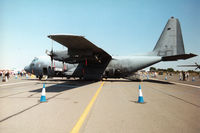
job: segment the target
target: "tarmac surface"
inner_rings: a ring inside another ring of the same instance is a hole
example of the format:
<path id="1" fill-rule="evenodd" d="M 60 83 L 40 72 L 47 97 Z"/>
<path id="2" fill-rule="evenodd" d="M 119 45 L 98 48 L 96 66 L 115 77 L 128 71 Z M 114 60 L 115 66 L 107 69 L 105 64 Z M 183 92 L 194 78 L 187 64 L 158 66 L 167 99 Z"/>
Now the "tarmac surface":
<path id="1" fill-rule="evenodd" d="M 17 79 L 13 78 L 6 82 L 0 82 L 0 132 L 5 133 L 37 133 L 41 132 L 54 133 L 67 133 L 71 132 L 88 133 L 170 133 L 200 133 L 200 80 L 197 76 L 195 81 L 182 81 L 172 76 L 166 80 L 161 76 L 156 79 L 149 79 L 142 82 L 136 81 L 131 81 L 123 79 L 110 79 L 98 82 L 94 82 L 75 80 L 68 80 L 60 78 L 54 79 L 49 79 L 46 81 L 41 81 L 34 79 L 19 78 Z M 142 90 L 145 103 L 141 104 L 137 103 L 138 97 L 138 87 L 140 83 Z M 39 102 L 43 85 L 45 83 L 47 102 L 41 103 Z"/>

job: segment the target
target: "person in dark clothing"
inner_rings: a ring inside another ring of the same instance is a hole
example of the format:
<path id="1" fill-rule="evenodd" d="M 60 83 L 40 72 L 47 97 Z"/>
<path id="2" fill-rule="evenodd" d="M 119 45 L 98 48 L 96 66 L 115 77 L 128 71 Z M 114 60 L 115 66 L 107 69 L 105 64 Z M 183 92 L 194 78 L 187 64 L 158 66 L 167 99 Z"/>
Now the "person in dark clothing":
<path id="1" fill-rule="evenodd" d="M 183 81 L 185 81 L 185 73 L 186 72 L 182 71 Z"/>
<path id="2" fill-rule="evenodd" d="M 6 76 L 8 80 L 9 78 L 9 72 L 6 72 L 5 76 Z"/>

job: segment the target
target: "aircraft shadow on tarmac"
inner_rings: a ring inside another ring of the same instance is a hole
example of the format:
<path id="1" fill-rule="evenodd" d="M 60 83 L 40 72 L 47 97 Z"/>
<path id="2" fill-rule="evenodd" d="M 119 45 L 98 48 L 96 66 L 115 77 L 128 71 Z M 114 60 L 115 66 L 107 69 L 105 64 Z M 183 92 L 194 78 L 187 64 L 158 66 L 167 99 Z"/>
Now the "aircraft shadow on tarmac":
<path id="1" fill-rule="evenodd" d="M 138 79 L 135 80 L 131 79 L 132 80 L 128 79 L 123 79 L 111 80 L 107 79 L 109 80 L 104 80 L 102 81 L 109 82 L 148 82 L 162 84 L 174 84 L 166 81 L 162 81 L 150 79 L 138 80 L 140 79 L 136 80 Z"/>
<path id="2" fill-rule="evenodd" d="M 153 83 L 166 84 L 175 84 L 173 83 L 172 83 L 165 81 L 153 80 L 149 79 L 147 80 L 143 80 L 143 82 L 149 82 Z"/>
<path id="3" fill-rule="evenodd" d="M 35 84 L 41 84 L 41 88 L 34 90 L 29 91 L 32 92 L 40 92 L 42 91 L 43 83 L 48 84 L 53 84 L 53 85 L 46 87 L 45 86 L 46 92 L 60 92 L 68 90 L 77 88 L 83 86 L 97 82 L 95 81 L 90 81 L 78 80 L 74 80 L 58 79 L 50 79 L 52 80 L 48 80 L 38 83 Z M 131 80 L 121 79 L 115 80 L 111 80 L 107 79 L 109 80 L 102 80 L 105 82 L 141 82 L 140 80 Z M 149 80 L 143 80 L 142 82 L 148 82 L 160 84 L 172 84 L 174 83 L 170 83 L 166 81 L 162 81 L 147 79 Z M 57 82 L 61 82 L 61 81 L 64 83 L 55 83 Z M 36 80 L 34 79 L 26 79 L 29 80 Z M 64 81 L 66 82 L 63 82 Z"/>
<path id="4" fill-rule="evenodd" d="M 48 82 L 44 81 L 45 84 L 55 84 L 47 87 L 45 87 L 47 93 L 48 92 L 60 92 L 73 89 L 83 86 L 90 84 L 95 83 L 94 81 L 89 81 L 73 80 L 64 80 L 66 82 L 61 83 L 57 83 L 56 85 L 56 81 L 58 82 L 59 81 L 63 81 L 63 80 L 50 80 L 53 82 Z M 42 92 L 43 83 L 35 83 L 37 84 L 41 84 L 41 88 L 29 91 L 32 92 Z"/>
<path id="5" fill-rule="evenodd" d="M 45 80 L 33 79 L 21 79 L 24 80 L 28 80 L 32 81 L 30 80 L 37 81 L 73 81 L 75 80 L 71 80 L 61 79 L 49 79 Z M 81 80 L 77 80 L 75 81 L 80 81 Z"/>
<path id="6" fill-rule="evenodd" d="M 174 84 L 166 81 L 153 80 L 151 79 L 139 80 L 135 80 L 123 79 L 120 79 L 116 80 L 102 80 L 105 82 L 148 82 L 162 84 Z"/>
<path id="7" fill-rule="evenodd" d="M 108 82 L 139 82 L 137 80 L 133 80 L 121 79 L 113 80 L 105 79 L 107 80 L 103 80 L 101 81 Z"/>

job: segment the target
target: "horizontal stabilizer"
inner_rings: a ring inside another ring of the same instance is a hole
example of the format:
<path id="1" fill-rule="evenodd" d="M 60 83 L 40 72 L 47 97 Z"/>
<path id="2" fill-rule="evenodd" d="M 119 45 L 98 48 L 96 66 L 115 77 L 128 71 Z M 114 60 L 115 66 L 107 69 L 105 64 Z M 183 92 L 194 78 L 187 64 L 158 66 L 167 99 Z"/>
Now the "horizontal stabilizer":
<path id="1" fill-rule="evenodd" d="M 191 53 L 189 54 L 185 54 L 170 56 L 166 56 L 162 57 L 162 61 L 175 61 L 180 59 L 184 59 L 183 60 L 191 58 L 197 56 L 197 55 Z"/>

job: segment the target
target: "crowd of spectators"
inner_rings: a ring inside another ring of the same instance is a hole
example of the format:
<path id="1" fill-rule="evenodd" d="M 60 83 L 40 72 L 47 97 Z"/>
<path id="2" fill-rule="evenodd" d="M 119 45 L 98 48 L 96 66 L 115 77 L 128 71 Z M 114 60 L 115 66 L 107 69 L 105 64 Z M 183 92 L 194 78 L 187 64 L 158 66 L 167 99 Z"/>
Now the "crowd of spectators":
<path id="1" fill-rule="evenodd" d="M 11 78 L 9 77 L 18 76 L 22 77 L 26 75 L 26 72 L 24 70 L 15 72 L 14 70 L 0 70 L 0 74 L 1 80 L 5 79 L 6 78 L 8 80 Z"/>

